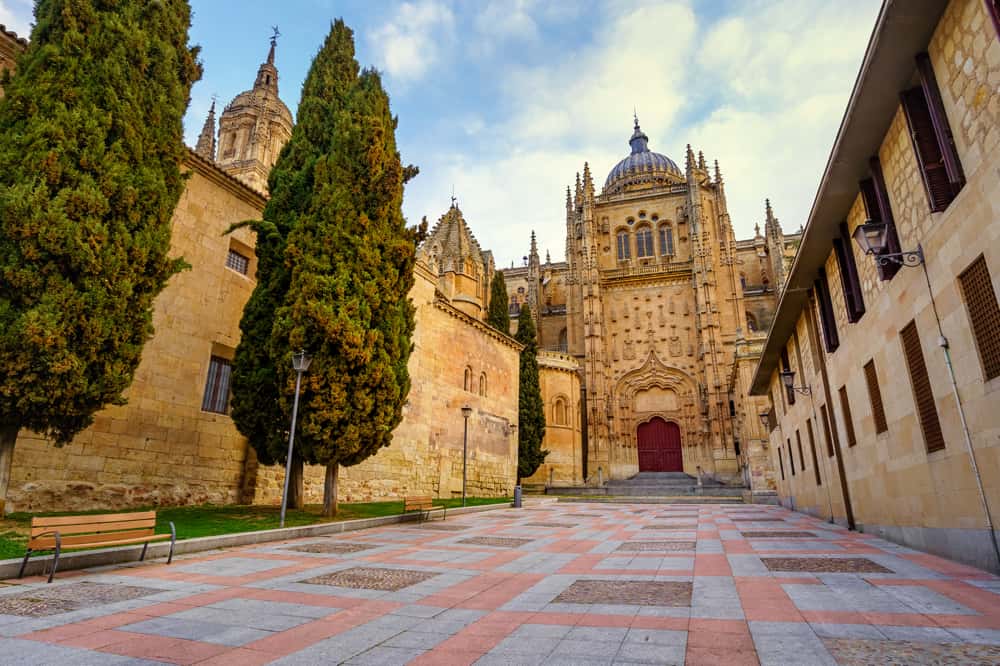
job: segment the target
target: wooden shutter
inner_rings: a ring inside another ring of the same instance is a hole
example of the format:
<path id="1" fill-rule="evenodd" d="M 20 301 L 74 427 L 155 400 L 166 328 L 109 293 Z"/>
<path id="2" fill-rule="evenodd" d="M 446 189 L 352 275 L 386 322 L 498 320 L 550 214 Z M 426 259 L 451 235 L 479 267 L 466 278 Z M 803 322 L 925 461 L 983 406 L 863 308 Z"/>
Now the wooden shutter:
<path id="1" fill-rule="evenodd" d="M 879 157 L 875 155 L 869 159 L 869 168 L 875 202 L 879 212 L 879 221 L 885 222 L 887 226 L 887 238 L 886 247 L 883 254 L 899 253 L 901 249 L 886 185 Z M 877 268 L 881 280 L 891 280 L 902 266 L 894 262 L 890 262 Z"/>
<path id="2" fill-rule="evenodd" d="M 864 365 L 864 371 L 866 379 L 876 432 L 878 434 L 888 431 L 882 398 L 873 359 Z"/>
<path id="3" fill-rule="evenodd" d="M 783 462 L 782 452 L 779 446 L 777 451 L 779 460 L 779 466 L 781 474 L 781 478 L 784 482 L 785 478 L 785 474 Z"/>
<path id="4" fill-rule="evenodd" d="M 823 424 L 823 430 L 826 441 L 828 457 L 834 457 L 834 447 L 831 432 L 829 415 L 827 410 L 827 406 L 825 404 L 820 406 L 820 411 Z"/>
<path id="5" fill-rule="evenodd" d="M 921 172 L 931 211 L 936 212 L 945 210 L 955 196 L 947 174 L 941 149 L 936 136 L 933 122 L 924 92 L 919 86 L 901 93 L 902 103 L 910 131 L 913 146 Z"/>
<path id="6" fill-rule="evenodd" d="M 774 431 L 777 426 L 777 422 L 774 405 L 772 405 L 768 413 L 769 433 Z"/>
<path id="7" fill-rule="evenodd" d="M 918 415 L 928 453 L 945 448 L 945 444 L 939 421 L 932 389 L 926 367 L 918 332 L 914 321 L 911 321 L 900 333 L 904 354 L 908 368 Z"/>
<path id="8" fill-rule="evenodd" d="M 788 405 L 795 405 L 795 392 L 793 388 L 785 386 L 782 379 L 781 381 L 781 385 L 785 390 L 787 397 Z M 789 372 L 790 368 L 789 359 L 787 351 L 787 347 L 782 347 L 781 356 L 782 369 Z"/>
<path id="9" fill-rule="evenodd" d="M 984 377 L 987 381 L 1000 376 L 1000 309 L 984 257 L 980 255 L 959 277 L 962 291 L 979 355 L 983 367 Z"/>
<path id="10" fill-rule="evenodd" d="M 804 472 L 806 468 L 805 465 L 805 458 L 803 452 L 802 442 L 799 429 L 795 430 L 798 453 L 800 458 L 800 470 Z"/>
<path id="11" fill-rule="evenodd" d="M 1000 39 L 1000 0 L 985 0 L 986 9 L 992 21 L 995 30 L 997 34 L 997 38 Z"/>
<path id="12" fill-rule="evenodd" d="M 833 244 L 838 264 L 845 301 L 848 322 L 853 323 L 859 321 L 866 311 L 858 273 L 853 252 L 852 245 L 846 222 L 841 222 L 839 228 L 840 234 L 839 238 L 834 238 Z"/>
<path id="13" fill-rule="evenodd" d="M 811 420 L 807 419 L 806 423 L 812 462 L 815 474 L 816 485 L 821 487 L 822 483 L 818 462 L 815 443 L 814 433 Z"/>
<path id="14" fill-rule="evenodd" d="M 916 55 L 917 70 L 921 85 L 933 125 L 934 131 L 940 150 L 948 180 L 951 186 L 952 198 L 956 197 L 965 183 L 965 177 L 952 132 L 950 127 L 929 55 L 925 52 Z"/>
<path id="15" fill-rule="evenodd" d="M 846 386 L 842 386 L 839 390 L 839 394 L 842 410 L 844 414 L 844 418 L 847 437 L 847 442 L 849 447 L 853 447 L 857 444 L 856 437 Z"/>
<path id="16" fill-rule="evenodd" d="M 791 475 L 794 476 L 796 475 L 792 446 L 790 438 L 786 438 L 787 444 Z"/>
<path id="17" fill-rule="evenodd" d="M 839 340 L 829 290 L 825 269 L 819 268 L 819 276 L 814 284 L 818 304 L 826 351 L 832 354 L 839 346 Z"/>

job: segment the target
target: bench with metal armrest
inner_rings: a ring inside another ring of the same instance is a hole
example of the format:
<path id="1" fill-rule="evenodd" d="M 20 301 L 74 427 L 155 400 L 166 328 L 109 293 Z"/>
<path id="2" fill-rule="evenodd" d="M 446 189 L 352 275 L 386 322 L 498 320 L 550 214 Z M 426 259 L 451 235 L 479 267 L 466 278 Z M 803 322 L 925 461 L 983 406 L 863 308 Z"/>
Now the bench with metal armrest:
<path id="1" fill-rule="evenodd" d="M 404 498 L 404 513 L 408 513 L 417 511 L 420 512 L 420 520 L 422 521 L 430 518 L 431 512 L 436 511 L 442 511 L 442 520 L 446 519 L 446 506 L 434 506 L 434 499 L 430 496 L 411 496 Z"/>

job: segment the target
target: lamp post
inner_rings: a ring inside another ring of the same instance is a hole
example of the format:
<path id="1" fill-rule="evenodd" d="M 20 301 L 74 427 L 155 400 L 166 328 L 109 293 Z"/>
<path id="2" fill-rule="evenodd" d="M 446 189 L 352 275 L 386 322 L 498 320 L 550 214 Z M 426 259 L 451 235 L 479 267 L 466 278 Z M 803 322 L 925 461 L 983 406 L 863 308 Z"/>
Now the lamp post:
<path id="1" fill-rule="evenodd" d="M 799 392 L 805 395 L 811 395 L 811 389 L 808 385 L 804 386 L 795 386 L 794 383 L 795 372 L 791 370 L 786 370 L 779 373 L 780 376 L 785 387 L 790 390 Z"/>
<path id="2" fill-rule="evenodd" d="M 466 404 L 461 409 L 464 420 L 463 449 L 463 468 L 462 491 L 462 506 L 466 507 L 467 485 L 467 459 L 468 449 L 467 445 L 468 441 L 468 422 L 473 410 L 470 406 Z"/>
<path id="3" fill-rule="evenodd" d="M 852 236 L 864 254 L 873 256 L 879 266 L 885 266 L 893 263 L 908 267 L 920 266 L 923 271 L 931 305 L 938 331 L 938 344 L 942 349 L 959 415 L 965 441 L 984 510 L 995 555 L 1000 566 L 1000 545 L 997 540 L 994 524 L 985 492 L 963 406 L 950 356 L 949 343 L 943 331 L 927 269 L 923 247 L 918 243 L 916 250 L 893 253 L 886 253 L 888 236 L 888 225 L 884 222 L 873 222 L 869 219 L 855 229 Z"/>
<path id="4" fill-rule="evenodd" d="M 280 527 L 284 527 L 289 492 L 291 468 L 293 456 L 295 430 L 302 373 L 308 370 L 311 360 L 304 350 L 292 354 L 292 362 L 293 368 L 296 372 L 296 383 L 287 457 L 286 462 L 286 470 L 280 516 Z"/>

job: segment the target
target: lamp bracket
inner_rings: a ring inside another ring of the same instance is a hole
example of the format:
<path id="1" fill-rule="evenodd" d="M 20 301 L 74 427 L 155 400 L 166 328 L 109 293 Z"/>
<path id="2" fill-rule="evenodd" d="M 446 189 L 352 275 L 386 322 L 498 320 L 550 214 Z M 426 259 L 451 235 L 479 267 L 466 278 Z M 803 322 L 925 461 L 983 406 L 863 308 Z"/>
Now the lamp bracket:
<path id="1" fill-rule="evenodd" d="M 876 262 L 879 266 L 887 266 L 893 264 L 910 267 L 915 267 L 924 263 L 925 257 L 921 246 L 918 245 L 917 250 L 885 254 L 880 254 L 874 255 Z"/>

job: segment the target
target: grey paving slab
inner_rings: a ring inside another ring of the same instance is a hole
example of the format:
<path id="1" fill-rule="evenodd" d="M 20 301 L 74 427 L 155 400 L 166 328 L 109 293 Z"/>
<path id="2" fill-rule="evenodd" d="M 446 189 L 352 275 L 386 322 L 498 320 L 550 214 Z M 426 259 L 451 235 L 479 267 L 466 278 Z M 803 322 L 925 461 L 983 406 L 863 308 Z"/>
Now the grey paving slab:
<path id="1" fill-rule="evenodd" d="M 425 650 L 413 648 L 379 646 L 366 651 L 350 659 L 345 663 L 350 664 L 369 666 L 395 666 L 406 663 L 420 656 Z"/>
<path id="2" fill-rule="evenodd" d="M 686 646 L 682 645 L 668 645 L 625 642 L 620 648 L 613 663 L 617 664 L 626 663 L 660 664 L 665 665 L 683 665 L 685 661 Z"/>
<path id="3" fill-rule="evenodd" d="M 298 563 L 292 560 L 282 560 L 230 557 L 180 566 L 176 568 L 176 572 L 216 576 L 237 577 L 260 573 L 284 567 L 293 566 Z"/>
<path id="4" fill-rule="evenodd" d="M 45 666 L 49 665 L 68 666 L 162 666 L 162 662 L 139 659 L 27 640 L 4 638 L 0 640 L 0 662 L 5 666 Z"/>
<path id="5" fill-rule="evenodd" d="M 792 664 L 799 666 L 838 666 L 837 662 L 829 653 L 820 639 L 812 630 L 808 624 L 791 623 L 749 622 L 750 630 L 761 666 L 788 666 Z"/>
<path id="6" fill-rule="evenodd" d="M 204 621 L 183 619 L 166 616 L 120 627 L 121 631 L 162 636 L 232 646 L 240 646 L 270 636 L 274 632 L 242 626 L 232 626 Z"/>

